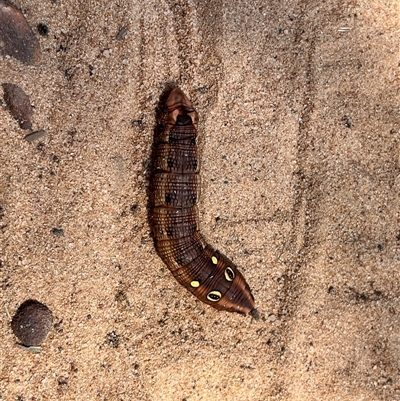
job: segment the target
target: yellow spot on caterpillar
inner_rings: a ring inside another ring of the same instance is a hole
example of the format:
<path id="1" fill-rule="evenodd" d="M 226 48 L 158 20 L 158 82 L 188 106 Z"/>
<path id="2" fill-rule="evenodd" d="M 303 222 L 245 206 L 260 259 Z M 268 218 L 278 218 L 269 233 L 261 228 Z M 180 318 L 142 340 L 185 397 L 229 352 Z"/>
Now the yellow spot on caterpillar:
<path id="1" fill-rule="evenodd" d="M 217 265 L 218 261 L 218 259 L 214 256 L 213 255 L 211 259 L 213 264 Z"/>
<path id="2" fill-rule="evenodd" d="M 219 301 L 222 295 L 221 292 L 217 291 L 218 290 L 214 290 L 210 292 L 209 292 L 207 296 L 207 299 L 212 302 L 216 302 Z"/>
<path id="3" fill-rule="evenodd" d="M 235 274 L 232 268 L 231 267 L 227 267 L 225 270 L 224 274 L 227 281 L 233 281 L 233 280 L 235 276 Z"/>
<path id="4" fill-rule="evenodd" d="M 200 285 L 199 281 L 193 280 L 195 281 L 193 281 L 190 283 L 191 287 L 196 288 L 198 288 Z"/>

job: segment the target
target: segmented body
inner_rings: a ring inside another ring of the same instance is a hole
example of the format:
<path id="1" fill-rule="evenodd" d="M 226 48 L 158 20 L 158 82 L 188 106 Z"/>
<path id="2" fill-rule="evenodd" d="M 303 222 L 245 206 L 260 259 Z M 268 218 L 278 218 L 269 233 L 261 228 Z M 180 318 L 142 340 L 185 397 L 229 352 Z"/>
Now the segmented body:
<path id="1" fill-rule="evenodd" d="M 154 148 L 153 173 L 151 182 L 150 219 L 155 245 L 158 254 L 178 281 L 199 299 L 217 309 L 246 314 L 251 312 L 255 314 L 255 303 L 249 287 L 244 278 L 232 261 L 208 244 L 199 230 L 199 222 L 197 204 L 200 193 L 199 161 L 197 143 L 197 129 L 198 115 L 189 99 L 179 88 L 175 88 L 167 95 L 154 140 Z"/>

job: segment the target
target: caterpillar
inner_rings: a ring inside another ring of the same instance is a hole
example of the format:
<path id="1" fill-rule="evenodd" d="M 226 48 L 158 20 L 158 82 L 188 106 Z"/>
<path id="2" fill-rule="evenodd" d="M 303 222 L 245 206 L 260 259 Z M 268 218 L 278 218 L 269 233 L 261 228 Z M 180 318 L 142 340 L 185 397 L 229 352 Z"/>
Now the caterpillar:
<path id="1" fill-rule="evenodd" d="M 199 229 L 199 217 L 197 205 L 200 193 L 200 167 L 197 144 L 198 130 L 198 115 L 190 100 L 179 87 L 166 90 L 160 101 L 158 120 L 154 135 L 153 158 L 153 171 L 150 184 L 149 220 L 156 251 L 178 282 L 203 302 L 219 310 L 249 314 L 257 318 L 258 314 L 255 308 L 255 301 L 248 284 L 234 263 L 224 255 L 207 243 Z"/>

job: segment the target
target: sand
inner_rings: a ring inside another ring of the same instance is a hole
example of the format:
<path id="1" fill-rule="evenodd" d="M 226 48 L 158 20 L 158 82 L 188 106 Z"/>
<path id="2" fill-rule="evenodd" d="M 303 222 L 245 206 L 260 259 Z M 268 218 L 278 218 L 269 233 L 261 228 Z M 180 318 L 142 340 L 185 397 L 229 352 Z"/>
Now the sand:
<path id="1" fill-rule="evenodd" d="M 41 57 L 30 67 L 13 58 L 0 58 L 0 81 L 18 84 L 29 96 L 34 107 L 32 131 L 45 129 L 46 135 L 30 143 L 4 105 L 0 109 L 0 220 L 1 336 L 0 399 L 25 401 L 58 400 L 156 400 L 187 401 L 208 400 L 291 401 L 336 400 L 367 401 L 400 400 L 400 222 L 399 1 L 211 1 L 189 0 L 140 2 L 136 1 L 19 0 L 15 2 L 40 40 Z M 189 95 L 199 112 L 202 143 L 202 194 L 199 204 L 202 231 L 209 241 L 237 263 L 253 290 L 261 320 L 217 311 L 198 301 L 176 282 L 155 252 L 147 219 L 149 169 L 156 106 L 166 82 L 175 82 Z M 52 309 L 55 324 L 38 355 L 18 348 L 9 321 L 23 300 L 35 298 Z M 49 30 L 47 36 L 38 35 L 37 24 L 45 24 Z"/>

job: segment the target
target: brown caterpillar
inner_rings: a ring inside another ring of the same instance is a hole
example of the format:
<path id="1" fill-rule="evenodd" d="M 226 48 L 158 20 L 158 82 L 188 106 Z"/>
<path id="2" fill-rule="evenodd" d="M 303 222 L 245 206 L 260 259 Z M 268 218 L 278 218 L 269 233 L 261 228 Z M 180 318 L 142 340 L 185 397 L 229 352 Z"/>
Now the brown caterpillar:
<path id="1" fill-rule="evenodd" d="M 246 281 L 235 265 L 226 257 L 207 243 L 199 230 L 198 210 L 196 205 L 199 198 L 200 184 L 197 136 L 198 115 L 191 102 L 180 88 L 174 88 L 164 95 L 165 101 L 161 102 L 158 125 L 155 131 L 153 155 L 153 172 L 150 188 L 150 220 L 156 251 L 178 281 L 182 285 L 202 301 L 217 309 L 246 314 L 250 313 L 257 318 L 254 298 Z"/>

